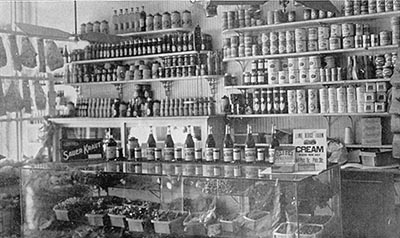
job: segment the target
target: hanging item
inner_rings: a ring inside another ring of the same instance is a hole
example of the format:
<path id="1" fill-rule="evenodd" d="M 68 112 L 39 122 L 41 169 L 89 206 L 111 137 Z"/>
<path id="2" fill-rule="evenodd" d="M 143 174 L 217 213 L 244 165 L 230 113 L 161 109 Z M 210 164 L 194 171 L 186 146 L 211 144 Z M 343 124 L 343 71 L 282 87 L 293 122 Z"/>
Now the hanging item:
<path id="1" fill-rule="evenodd" d="M 31 113 L 32 111 L 31 107 L 32 105 L 31 95 L 30 90 L 29 82 L 25 80 L 24 79 L 22 83 L 23 101 L 23 106 L 25 109 L 25 113 Z"/>
<path id="2" fill-rule="evenodd" d="M 6 66 L 7 64 L 7 57 L 5 48 L 3 42 L 2 37 L 0 37 L 0 68 Z"/>
<path id="3" fill-rule="evenodd" d="M 11 82 L 8 88 L 7 92 L 5 96 L 5 103 L 6 111 L 9 112 L 17 112 L 23 109 L 23 100 L 20 94 L 18 86 L 15 81 L 11 81 Z"/>
<path id="4" fill-rule="evenodd" d="M 34 81 L 33 86 L 34 84 L 34 88 L 35 100 L 37 110 L 45 110 L 46 108 L 46 95 L 42 87 L 39 83 L 39 81 Z"/>
<path id="5" fill-rule="evenodd" d="M 51 40 L 47 40 L 46 43 L 46 61 L 48 66 L 51 71 L 53 71 L 57 69 L 62 68 L 64 64 L 64 60 L 62 55 L 55 42 Z"/>
<path id="6" fill-rule="evenodd" d="M 28 37 L 23 37 L 22 40 L 21 46 L 20 57 L 22 65 L 27 67 L 29 68 L 33 68 L 37 66 L 37 63 L 36 58 L 37 54 L 31 42 Z"/>
<path id="7" fill-rule="evenodd" d="M 39 60 L 39 72 L 45 73 L 46 71 L 45 55 L 44 48 L 44 40 L 42 39 L 37 39 L 38 56 Z"/>
<path id="8" fill-rule="evenodd" d="M 0 116 L 4 116 L 6 113 L 5 103 L 5 99 L 2 85 L 2 81 L 0 79 Z"/>
<path id="9" fill-rule="evenodd" d="M 20 58 L 17 44 L 16 35 L 9 35 L 8 37 L 10 45 L 10 50 L 13 62 L 14 68 L 14 70 L 19 71 L 23 70 L 22 69 L 21 59 Z"/>

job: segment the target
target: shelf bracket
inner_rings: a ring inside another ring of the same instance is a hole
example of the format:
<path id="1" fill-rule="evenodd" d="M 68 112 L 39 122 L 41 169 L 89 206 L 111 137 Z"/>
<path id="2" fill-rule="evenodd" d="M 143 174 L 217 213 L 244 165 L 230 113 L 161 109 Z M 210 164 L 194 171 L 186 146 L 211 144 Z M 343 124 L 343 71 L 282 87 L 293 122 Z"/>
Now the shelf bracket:
<path id="1" fill-rule="evenodd" d="M 209 77 L 211 78 L 207 78 L 208 84 L 209 82 L 210 91 L 212 95 L 213 98 L 215 98 L 215 96 L 217 89 L 217 79 L 214 77 Z"/>
<path id="2" fill-rule="evenodd" d="M 169 98 L 171 95 L 172 83 L 173 85 L 172 81 L 161 81 L 161 82 L 163 85 L 165 92 L 166 97 Z"/>
<path id="3" fill-rule="evenodd" d="M 121 99 L 123 98 L 123 88 L 121 83 L 114 83 L 113 85 L 117 91 L 118 93 L 118 98 Z"/>

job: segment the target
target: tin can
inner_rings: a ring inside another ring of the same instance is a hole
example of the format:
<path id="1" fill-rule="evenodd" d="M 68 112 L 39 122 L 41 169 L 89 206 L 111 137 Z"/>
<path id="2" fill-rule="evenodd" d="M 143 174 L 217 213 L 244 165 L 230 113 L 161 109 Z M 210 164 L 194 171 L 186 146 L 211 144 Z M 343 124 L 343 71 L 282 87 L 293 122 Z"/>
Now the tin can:
<path id="1" fill-rule="evenodd" d="M 292 84 L 298 83 L 300 82 L 299 79 L 299 70 L 295 69 L 289 69 L 288 74 L 289 79 L 289 83 Z"/>
<path id="2" fill-rule="evenodd" d="M 330 36 L 331 38 L 336 37 L 341 37 L 342 35 L 342 25 L 338 24 L 332 24 L 330 27 Z"/>
<path id="3" fill-rule="evenodd" d="M 318 89 L 308 89 L 308 99 L 307 97 L 308 103 L 308 113 L 319 113 L 318 95 Z"/>
<path id="4" fill-rule="evenodd" d="M 364 99 L 365 89 L 365 85 L 360 86 L 356 87 L 357 106 L 357 112 L 360 113 L 364 112 L 364 102 L 365 104 Z"/>
<path id="5" fill-rule="evenodd" d="M 394 5 L 393 0 L 385 0 L 385 12 L 393 11 Z"/>
<path id="6" fill-rule="evenodd" d="M 307 30 L 304 28 L 296 28 L 295 31 L 295 40 L 298 41 L 306 41 L 307 39 Z"/>
<path id="7" fill-rule="evenodd" d="M 317 51 L 318 49 L 318 41 L 316 40 L 309 40 L 307 44 L 308 51 Z"/>
<path id="8" fill-rule="evenodd" d="M 296 51 L 296 52 L 300 53 L 301 52 L 306 52 L 307 50 L 307 41 L 305 40 L 303 41 L 296 41 L 295 45 Z"/>
<path id="9" fill-rule="evenodd" d="M 264 43 L 268 42 L 269 44 L 270 38 L 270 34 L 267 32 L 263 32 L 261 35 L 261 42 Z"/>
<path id="10" fill-rule="evenodd" d="M 325 69 L 321 68 L 319 70 L 320 74 L 319 72 L 320 76 L 320 81 L 322 82 L 326 82 L 326 76 Z"/>
<path id="11" fill-rule="evenodd" d="M 289 11 L 288 16 L 288 22 L 294 22 L 296 19 L 296 12 L 294 11 Z"/>
<path id="12" fill-rule="evenodd" d="M 354 86 L 350 85 L 349 85 L 346 90 L 347 109 L 347 112 L 352 113 L 356 113 L 357 111 L 357 106 L 356 91 Z"/>
<path id="13" fill-rule="evenodd" d="M 337 93 L 337 89 L 334 87 L 330 87 L 329 89 L 328 87 L 328 91 L 329 109 L 329 113 L 337 113 L 338 111 Z"/>
<path id="14" fill-rule="evenodd" d="M 276 42 L 271 42 L 270 49 L 270 54 L 278 54 L 279 52 L 279 42 L 275 41 Z"/>
<path id="15" fill-rule="evenodd" d="M 380 45 L 382 46 L 389 45 L 391 44 L 390 33 L 389 31 L 382 31 L 379 33 L 379 37 Z"/>
<path id="16" fill-rule="evenodd" d="M 280 71 L 281 67 L 281 63 L 279 59 L 271 59 L 269 60 L 268 61 L 268 73 L 275 72 L 276 72 Z"/>
<path id="17" fill-rule="evenodd" d="M 330 35 L 330 27 L 325 26 L 321 26 L 319 27 L 318 28 L 318 39 L 328 39 Z"/>
<path id="18" fill-rule="evenodd" d="M 332 81 L 331 72 L 331 68 L 325 68 L 325 73 L 326 81 L 328 82 Z"/>
<path id="19" fill-rule="evenodd" d="M 379 38 L 378 34 L 371 34 L 370 41 L 371 39 L 371 46 L 374 47 L 381 45 L 379 43 Z"/>
<path id="20" fill-rule="evenodd" d="M 289 83 L 288 72 L 289 71 L 279 71 L 278 74 L 278 84 L 287 84 Z"/>
<path id="21" fill-rule="evenodd" d="M 400 0 L 393 0 L 393 10 L 396 11 L 400 10 Z"/>
<path id="22" fill-rule="evenodd" d="M 267 24 L 270 25 L 275 24 L 274 19 L 274 11 L 268 11 L 267 14 Z"/>
<path id="23" fill-rule="evenodd" d="M 278 53 L 281 54 L 287 53 L 286 52 L 286 41 L 279 41 Z"/>
<path id="24" fill-rule="evenodd" d="M 309 57 L 299 57 L 298 60 L 298 69 L 302 70 L 309 69 Z"/>
<path id="25" fill-rule="evenodd" d="M 355 35 L 355 31 L 354 24 L 352 23 L 345 23 L 343 24 L 342 25 L 342 36 L 345 37 L 353 36 Z"/>
<path id="26" fill-rule="evenodd" d="M 278 72 L 268 72 L 268 84 L 275 85 L 273 84 L 278 84 L 279 82 L 278 75 L 279 77 Z"/>
<path id="27" fill-rule="evenodd" d="M 286 36 L 285 37 L 287 41 L 290 40 L 294 41 L 296 39 L 295 36 L 295 31 L 286 31 L 285 34 Z"/>
<path id="28" fill-rule="evenodd" d="M 342 87 L 338 87 L 340 88 L 337 88 L 337 95 L 338 109 L 338 113 L 346 113 L 347 111 L 347 107 L 346 92 L 346 88 Z"/>
<path id="29" fill-rule="evenodd" d="M 329 38 L 329 46 L 330 50 L 336 50 L 341 48 L 341 38 L 337 37 L 333 37 Z"/>
<path id="30" fill-rule="evenodd" d="M 303 12 L 303 19 L 306 20 L 310 20 L 311 18 L 311 9 L 304 9 Z"/>
<path id="31" fill-rule="evenodd" d="M 308 40 L 318 40 L 318 28 L 316 27 L 310 27 L 312 28 L 308 28 Z"/>
<path id="32" fill-rule="evenodd" d="M 162 28 L 165 29 L 170 29 L 171 27 L 171 16 L 169 12 L 164 12 L 162 16 Z"/>
<path id="33" fill-rule="evenodd" d="M 316 69 L 310 69 L 309 72 L 309 81 L 312 83 L 316 82 L 320 82 L 320 78 L 319 71 L 321 70 L 314 68 Z"/>
<path id="34" fill-rule="evenodd" d="M 288 112 L 289 114 L 293 114 L 297 113 L 297 109 L 296 102 L 297 101 L 296 90 L 287 90 L 288 104 Z"/>
<path id="35" fill-rule="evenodd" d="M 309 81 L 309 70 L 307 69 L 300 69 L 299 72 L 299 82 L 302 83 L 308 83 Z"/>
<path id="36" fill-rule="evenodd" d="M 331 74 L 331 81 L 337 81 L 338 76 L 338 72 L 336 67 L 332 67 L 334 68 L 330 68 Z"/>
<path id="37" fill-rule="evenodd" d="M 297 109 L 297 113 L 301 114 L 306 113 L 307 113 L 307 105 L 306 94 L 306 90 L 304 89 L 300 89 L 296 90 L 296 95 Z"/>
<path id="38" fill-rule="evenodd" d="M 308 61 L 309 61 L 308 65 L 310 69 L 315 69 L 319 68 L 317 69 L 321 68 L 321 58 L 318 56 L 310 56 Z"/>
<path id="39" fill-rule="evenodd" d="M 363 40 L 362 35 L 356 35 L 355 38 L 355 48 L 362 48 L 363 46 Z"/>
<path id="40" fill-rule="evenodd" d="M 269 44 L 267 45 L 263 43 L 262 48 L 262 55 L 269 55 L 270 53 L 270 45 Z"/>
<path id="41" fill-rule="evenodd" d="M 385 0 L 376 0 L 376 10 L 378 13 L 383 12 L 385 12 Z"/>
<path id="42" fill-rule="evenodd" d="M 343 40 L 343 49 L 345 49 L 354 48 L 355 46 L 355 40 L 353 36 L 347 36 L 349 37 L 344 37 Z"/>
<path id="43" fill-rule="evenodd" d="M 371 14 L 376 13 L 377 11 L 377 0 L 368 0 L 368 13 Z"/>
<path id="44" fill-rule="evenodd" d="M 327 113 L 329 112 L 329 108 L 328 103 L 329 105 L 328 93 L 328 89 L 324 87 L 324 88 L 319 89 L 320 108 L 320 112 L 323 113 Z"/>
<path id="45" fill-rule="evenodd" d="M 366 48 L 370 47 L 371 45 L 370 35 L 364 34 L 363 37 L 363 47 Z"/>
<path id="46" fill-rule="evenodd" d="M 295 41 L 293 40 L 287 40 L 286 43 L 286 52 L 289 53 L 294 53 L 295 51 Z"/>
<path id="47" fill-rule="evenodd" d="M 272 110 L 274 109 L 273 106 L 274 99 L 273 92 L 271 89 L 267 89 L 266 93 L 267 109 L 267 114 L 271 114 L 275 111 Z"/>
<path id="48" fill-rule="evenodd" d="M 288 58 L 288 70 L 295 70 L 299 69 L 298 60 L 298 58 Z"/>
<path id="49" fill-rule="evenodd" d="M 282 32 L 278 32 L 278 40 L 281 41 L 286 41 L 286 31 L 280 31 Z"/>
<path id="50" fill-rule="evenodd" d="M 327 39 L 319 39 L 318 42 L 318 49 L 322 51 L 323 50 L 328 50 L 329 48 L 329 38 Z"/>

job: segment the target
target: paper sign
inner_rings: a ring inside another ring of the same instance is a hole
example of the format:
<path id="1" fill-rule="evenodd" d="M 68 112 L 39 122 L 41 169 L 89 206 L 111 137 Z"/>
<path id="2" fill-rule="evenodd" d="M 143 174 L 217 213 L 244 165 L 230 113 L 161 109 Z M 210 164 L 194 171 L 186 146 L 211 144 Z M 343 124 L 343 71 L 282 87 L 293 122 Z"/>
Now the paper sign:
<path id="1" fill-rule="evenodd" d="M 298 166 L 299 171 L 321 171 L 327 169 L 327 140 L 326 129 L 294 129 L 293 132 L 293 144 L 296 148 L 296 158 L 299 168 Z"/>
<path id="2" fill-rule="evenodd" d="M 69 162 L 85 160 L 102 159 L 103 155 L 103 144 L 102 139 L 62 139 L 60 144 L 61 146 L 61 154 L 62 162 Z"/>

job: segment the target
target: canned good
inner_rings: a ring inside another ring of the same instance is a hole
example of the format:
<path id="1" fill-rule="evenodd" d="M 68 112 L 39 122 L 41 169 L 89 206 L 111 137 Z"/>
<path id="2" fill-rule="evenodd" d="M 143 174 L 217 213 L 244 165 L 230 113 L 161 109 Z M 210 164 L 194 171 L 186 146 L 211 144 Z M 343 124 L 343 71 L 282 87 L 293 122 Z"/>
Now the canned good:
<path id="1" fill-rule="evenodd" d="M 315 9 L 311 9 L 311 19 L 312 19 L 315 20 L 313 19 L 318 19 L 319 15 L 319 10 Z"/>
<path id="2" fill-rule="evenodd" d="M 295 41 L 293 40 L 288 40 L 290 41 L 286 41 L 286 52 L 289 53 L 294 53 L 295 51 Z"/>
<path id="3" fill-rule="evenodd" d="M 306 41 L 307 39 L 307 32 L 305 28 L 299 28 L 295 29 L 295 37 L 296 41 Z"/>
<path id="4" fill-rule="evenodd" d="M 274 19 L 274 11 L 268 11 L 267 14 L 267 23 L 268 25 L 275 24 Z"/>
<path id="5" fill-rule="evenodd" d="M 261 42 L 264 43 L 268 42 L 268 44 L 270 40 L 270 36 L 268 32 L 263 32 L 261 35 Z"/>
<path id="6" fill-rule="evenodd" d="M 280 60 L 278 59 L 272 59 L 268 60 L 268 71 L 269 73 L 273 72 L 277 72 L 280 71 L 281 67 Z"/>
<path id="7" fill-rule="evenodd" d="M 389 45 L 391 44 L 390 33 L 389 31 L 382 31 L 379 33 L 379 37 L 380 45 L 382 46 Z"/>
<path id="8" fill-rule="evenodd" d="M 290 40 L 294 41 L 296 39 L 295 36 L 295 31 L 286 31 L 286 36 L 285 36 L 287 41 Z"/>
<path id="9" fill-rule="evenodd" d="M 318 18 L 321 19 L 328 17 L 327 16 L 327 12 L 322 10 L 319 10 L 319 14 Z"/>
<path id="10" fill-rule="evenodd" d="M 340 37 L 342 36 L 342 28 L 341 30 L 342 26 L 339 24 L 332 24 L 330 27 L 330 36 L 331 38 Z"/>
<path id="11" fill-rule="evenodd" d="M 278 54 L 279 52 L 279 43 L 277 42 L 271 42 L 270 49 L 270 54 Z"/>
<path id="12" fill-rule="evenodd" d="M 287 84 L 289 83 L 288 72 L 289 71 L 279 71 L 278 74 L 278 84 Z"/>
<path id="13" fill-rule="evenodd" d="M 296 100 L 297 102 L 296 90 L 289 90 L 287 91 L 288 103 L 288 112 L 289 114 L 293 114 L 297 113 L 297 109 Z"/>
<path id="14" fill-rule="evenodd" d="M 349 37 L 344 37 L 343 40 L 343 49 L 347 49 L 356 47 L 355 46 L 355 43 L 354 36 L 347 36 Z"/>
<path id="15" fill-rule="evenodd" d="M 332 87 L 328 88 L 328 97 L 329 109 L 329 113 L 337 113 L 338 111 L 337 93 L 337 89 L 335 87 Z"/>
<path id="16" fill-rule="evenodd" d="M 307 113 L 307 106 L 306 97 L 306 93 L 305 89 L 300 89 L 296 90 L 297 113 L 301 114 L 302 113 Z"/>
<path id="17" fill-rule="evenodd" d="M 299 82 L 301 83 L 305 83 L 309 82 L 309 70 L 307 69 L 300 69 L 299 72 Z"/>
<path id="18" fill-rule="evenodd" d="M 288 16 L 288 22 L 294 22 L 296 19 L 296 12 L 294 11 L 289 11 Z"/>
<path id="19" fill-rule="evenodd" d="M 376 0 L 368 0 L 368 13 L 371 14 L 376 13 L 377 11 L 377 4 Z"/>
<path id="20" fill-rule="evenodd" d="M 341 47 L 341 38 L 337 37 L 332 37 L 330 38 L 329 39 L 329 46 L 330 50 L 334 50 L 342 48 Z"/>
<path id="21" fill-rule="evenodd" d="M 371 39 L 371 46 L 374 47 L 381 45 L 379 43 L 379 38 L 378 34 L 371 34 L 370 41 Z"/>
<path id="22" fill-rule="evenodd" d="M 317 51 L 318 49 L 318 41 L 316 40 L 313 41 L 309 40 L 307 44 L 308 51 Z"/>
<path id="23" fill-rule="evenodd" d="M 326 88 L 322 88 L 320 89 L 319 90 L 319 94 L 320 108 L 320 112 L 323 113 L 328 113 L 329 109 L 328 105 L 329 101 L 328 96 L 328 89 Z"/>
<path id="24" fill-rule="evenodd" d="M 300 82 L 299 79 L 299 70 L 295 69 L 296 70 L 289 69 L 288 73 L 289 83 L 292 84 L 298 83 Z"/>
<path id="25" fill-rule="evenodd" d="M 354 36 L 355 34 L 354 24 L 352 23 L 346 23 L 342 24 L 342 36 L 345 37 Z"/>
<path id="26" fill-rule="evenodd" d="M 356 35 L 355 38 L 355 48 L 362 48 L 363 46 L 363 40 L 362 35 Z"/>
<path id="27" fill-rule="evenodd" d="M 321 66 L 321 58 L 318 56 L 310 56 L 308 62 L 309 60 L 309 68 L 313 68 L 312 69 L 316 68 L 320 68 Z"/>
<path id="28" fill-rule="evenodd" d="M 320 78 L 319 71 L 320 73 L 319 69 L 310 69 L 309 72 L 309 80 L 311 83 L 316 82 L 320 82 Z"/>
<path id="29" fill-rule="evenodd" d="M 385 0 L 376 0 L 376 10 L 378 13 L 381 12 L 385 12 Z"/>
<path id="30" fill-rule="evenodd" d="M 278 75 L 279 77 L 278 72 L 269 72 L 268 75 L 268 84 L 278 84 L 279 82 Z"/>
<path id="31" fill-rule="evenodd" d="M 318 28 L 318 39 L 328 39 L 330 35 L 330 27 L 325 26 L 321 26 L 319 27 Z"/>
<path id="32" fill-rule="evenodd" d="M 347 87 L 346 92 L 347 108 L 347 110 L 349 113 L 353 113 L 357 112 L 357 106 L 356 91 L 354 86 L 351 85 Z"/>
<path id="33" fill-rule="evenodd" d="M 298 69 L 302 70 L 309 69 L 309 57 L 299 57 L 298 60 Z"/>
<path id="34" fill-rule="evenodd" d="M 303 19 L 306 20 L 310 20 L 311 18 L 311 9 L 304 9 L 303 14 Z"/>
<path id="35" fill-rule="evenodd" d="M 300 53 L 301 52 L 306 52 L 307 50 L 307 41 L 305 40 L 303 41 L 296 41 L 295 45 L 296 51 L 296 52 Z"/>
<path id="36" fill-rule="evenodd" d="M 321 68 L 319 69 L 320 73 L 320 80 L 321 82 L 325 82 L 326 80 L 326 76 L 325 69 Z"/>
<path id="37" fill-rule="evenodd" d="M 291 70 L 295 70 L 299 69 L 298 64 L 298 58 L 288 58 L 288 69 Z"/>
<path id="38" fill-rule="evenodd" d="M 310 27 L 312 28 L 308 28 L 308 40 L 318 40 L 318 28 L 316 27 Z"/>
<path id="39" fill-rule="evenodd" d="M 308 113 L 319 113 L 318 98 L 318 89 L 308 89 Z"/>
<path id="40" fill-rule="evenodd" d="M 319 39 L 318 42 L 318 49 L 322 51 L 323 50 L 328 50 L 329 48 L 329 38 L 327 39 Z"/>
<path id="41" fill-rule="evenodd" d="M 393 11 L 394 5 L 393 0 L 385 0 L 385 12 Z"/>
<path id="42" fill-rule="evenodd" d="M 363 35 L 363 47 L 366 48 L 370 47 L 371 45 L 370 35 Z"/>

